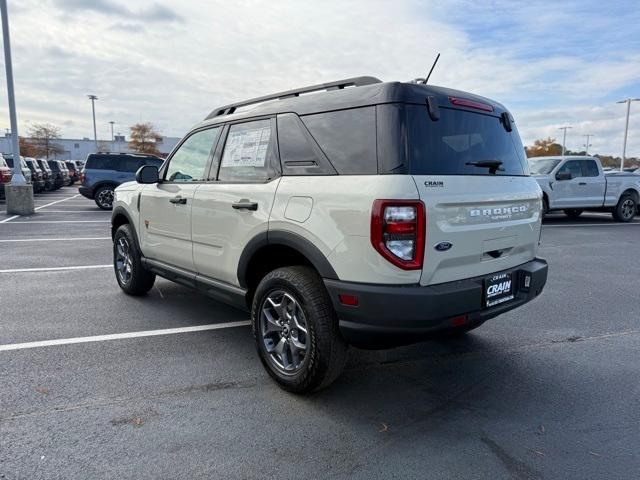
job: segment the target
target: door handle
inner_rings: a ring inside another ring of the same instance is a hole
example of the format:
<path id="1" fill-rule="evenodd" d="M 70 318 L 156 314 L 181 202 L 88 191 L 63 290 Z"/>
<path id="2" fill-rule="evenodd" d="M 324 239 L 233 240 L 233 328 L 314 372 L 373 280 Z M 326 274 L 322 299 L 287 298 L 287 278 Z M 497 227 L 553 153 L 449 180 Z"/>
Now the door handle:
<path id="1" fill-rule="evenodd" d="M 169 198 L 170 203 L 174 204 L 183 205 L 187 203 L 187 199 L 179 196 L 177 196 L 170 199 Z"/>
<path id="2" fill-rule="evenodd" d="M 232 208 L 238 210 L 242 209 L 247 210 L 256 211 L 258 208 L 258 203 L 256 202 L 252 202 L 249 200 L 245 199 L 241 199 L 241 200 L 237 202 L 232 204 Z"/>
<path id="3" fill-rule="evenodd" d="M 588 184 L 585 182 L 579 182 L 580 187 L 581 186 L 584 186 Z"/>

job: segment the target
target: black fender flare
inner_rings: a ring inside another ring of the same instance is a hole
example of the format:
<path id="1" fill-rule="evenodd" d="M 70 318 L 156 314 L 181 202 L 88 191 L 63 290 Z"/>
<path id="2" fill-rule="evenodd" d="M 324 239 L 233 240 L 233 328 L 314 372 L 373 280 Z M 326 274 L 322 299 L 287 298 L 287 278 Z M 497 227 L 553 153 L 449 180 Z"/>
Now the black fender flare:
<path id="1" fill-rule="evenodd" d="M 133 221 L 130 215 L 125 208 L 121 206 L 117 206 L 112 210 L 111 219 L 112 230 L 111 235 L 113 240 L 115 234 L 114 225 L 114 220 L 116 216 L 121 215 L 127 218 L 127 222 L 130 227 L 133 231 L 134 237 L 134 241 L 139 252 L 141 252 L 140 248 L 138 235 L 135 223 Z"/>
<path id="2" fill-rule="evenodd" d="M 263 232 L 254 237 L 245 247 L 239 259 L 237 273 L 238 280 L 241 287 L 247 288 L 247 272 L 249 264 L 254 254 L 263 247 L 270 245 L 282 245 L 296 250 L 306 257 L 318 272 L 321 277 L 335 280 L 339 279 L 335 271 L 326 257 L 313 243 L 302 236 L 292 232 L 279 230 L 270 230 L 267 232 Z"/>

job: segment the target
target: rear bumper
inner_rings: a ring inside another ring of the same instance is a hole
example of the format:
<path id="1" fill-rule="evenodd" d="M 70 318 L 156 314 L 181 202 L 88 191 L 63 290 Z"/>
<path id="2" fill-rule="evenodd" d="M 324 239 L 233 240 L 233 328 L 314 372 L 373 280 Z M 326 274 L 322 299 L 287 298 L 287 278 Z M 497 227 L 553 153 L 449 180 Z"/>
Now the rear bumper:
<path id="1" fill-rule="evenodd" d="M 341 333 L 351 343 L 365 347 L 373 347 L 416 342 L 432 334 L 460 327 L 460 323 L 453 324 L 452 318 L 466 315 L 463 325 L 478 325 L 489 319 L 527 303 L 541 293 L 547 278 L 547 262 L 542 259 L 536 259 L 503 272 L 513 272 L 514 300 L 491 307 L 483 307 L 483 281 L 485 276 L 430 286 L 409 285 L 401 286 L 363 284 L 323 279 L 338 317 Z M 342 305 L 337 297 L 341 294 L 358 296 L 358 307 Z M 529 288 L 525 287 L 525 277 L 529 277 Z"/>
<path id="2" fill-rule="evenodd" d="M 94 199 L 93 190 L 90 188 L 83 186 L 82 186 L 78 188 L 80 194 L 87 198 L 92 200 Z"/>

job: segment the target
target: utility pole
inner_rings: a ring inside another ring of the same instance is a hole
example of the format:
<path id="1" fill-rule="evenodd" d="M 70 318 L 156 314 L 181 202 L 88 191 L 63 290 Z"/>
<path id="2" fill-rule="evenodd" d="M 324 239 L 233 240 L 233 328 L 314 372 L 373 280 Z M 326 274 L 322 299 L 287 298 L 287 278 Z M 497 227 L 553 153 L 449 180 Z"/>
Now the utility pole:
<path id="1" fill-rule="evenodd" d="M 640 98 L 628 98 L 615 103 L 625 103 L 627 104 L 625 129 L 623 145 L 623 150 L 621 162 L 620 167 L 620 171 L 623 171 L 624 164 L 626 155 L 626 151 L 628 131 L 630 111 L 631 102 L 636 101 L 640 101 Z"/>
<path id="2" fill-rule="evenodd" d="M 29 215 L 34 213 L 33 186 L 27 183 L 25 178 L 22 173 L 16 110 L 13 76 L 9 29 L 7 0 L 0 0 L 0 12 L 3 34 L 3 38 L 5 65 L 7 81 L 7 93 L 9 108 L 10 124 L 12 132 L 11 140 L 12 146 L 13 168 L 13 173 L 11 183 L 5 186 L 5 194 L 7 205 L 7 214 Z"/>
<path id="3" fill-rule="evenodd" d="M 595 136 L 592 134 L 587 134 L 582 136 L 586 137 L 585 150 L 586 155 L 588 155 L 588 152 L 589 148 L 591 145 L 589 142 L 590 137 Z"/>
<path id="4" fill-rule="evenodd" d="M 566 139 L 566 135 L 567 129 L 571 129 L 573 127 L 569 126 L 565 126 L 563 127 L 559 127 L 560 130 L 563 130 L 563 136 L 562 151 L 562 155 L 564 158 L 566 149 L 565 150 Z"/>
<path id="5" fill-rule="evenodd" d="M 95 149 L 96 153 L 98 151 L 97 134 L 96 124 L 95 109 L 95 100 L 98 100 L 98 96 L 91 94 L 87 96 L 91 101 L 92 105 L 93 121 L 94 139 L 95 145 Z"/>
<path id="6" fill-rule="evenodd" d="M 111 150 L 114 151 L 114 126 L 115 122 L 113 121 L 109 121 L 109 123 L 111 127 Z"/>

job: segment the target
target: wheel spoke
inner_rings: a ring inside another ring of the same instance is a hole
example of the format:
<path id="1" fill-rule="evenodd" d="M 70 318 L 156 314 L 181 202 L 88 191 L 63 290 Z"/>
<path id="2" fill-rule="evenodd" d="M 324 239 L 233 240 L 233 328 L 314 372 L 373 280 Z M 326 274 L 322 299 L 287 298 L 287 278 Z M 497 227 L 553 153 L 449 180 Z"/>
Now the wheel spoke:
<path id="1" fill-rule="evenodd" d="M 268 334 L 276 332 L 279 333 L 284 329 L 280 324 L 278 324 L 276 319 L 275 319 L 270 311 L 269 306 L 268 308 L 263 309 L 263 313 L 267 321 L 266 324 L 265 334 Z"/>

